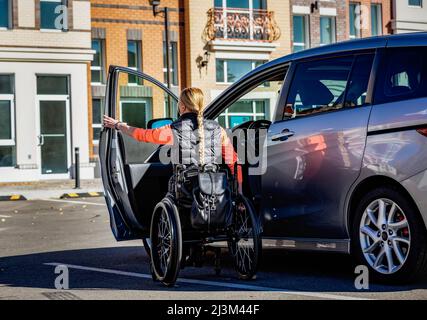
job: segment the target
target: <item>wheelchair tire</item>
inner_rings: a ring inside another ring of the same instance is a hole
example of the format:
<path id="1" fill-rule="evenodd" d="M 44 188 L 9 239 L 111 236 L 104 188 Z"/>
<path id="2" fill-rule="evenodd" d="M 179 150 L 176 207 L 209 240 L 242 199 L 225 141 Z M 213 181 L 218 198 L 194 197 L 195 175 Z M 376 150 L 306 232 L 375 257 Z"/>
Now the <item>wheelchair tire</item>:
<path id="1" fill-rule="evenodd" d="M 235 209 L 233 215 L 231 238 L 228 242 L 229 251 L 232 256 L 235 268 L 239 275 L 239 279 L 248 280 L 254 279 L 260 263 L 262 247 L 259 224 L 255 214 L 255 210 L 249 200 L 243 196 L 239 196 L 235 201 Z"/>
<path id="2" fill-rule="evenodd" d="M 150 232 L 151 245 L 150 249 L 151 253 L 151 263 L 153 274 L 160 282 L 167 286 L 173 286 L 175 283 L 178 276 L 181 264 L 182 250 L 182 237 L 180 220 L 177 208 L 171 199 L 167 197 L 156 205 L 152 216 Z"/>

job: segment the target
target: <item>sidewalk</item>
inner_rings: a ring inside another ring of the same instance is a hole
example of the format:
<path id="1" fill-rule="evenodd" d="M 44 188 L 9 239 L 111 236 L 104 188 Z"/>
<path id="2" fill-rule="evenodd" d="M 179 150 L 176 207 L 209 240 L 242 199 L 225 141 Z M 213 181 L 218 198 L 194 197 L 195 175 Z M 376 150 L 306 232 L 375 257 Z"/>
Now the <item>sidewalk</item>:
<path id="1" fill-rule="evenodd" d="M 0 183 L 0 196 L 20 195 L 24 196 L 28 200 L 58 198 L 63 194 L 72 193 L 80 193 L 97 192 L 102 193 L 103 189 L 101 179 L 81 180 L 80 189 L 74 189 L 75 181 L 71 179 L 65 180 L 49 180 L 29 182 L 4 183 Z"/>

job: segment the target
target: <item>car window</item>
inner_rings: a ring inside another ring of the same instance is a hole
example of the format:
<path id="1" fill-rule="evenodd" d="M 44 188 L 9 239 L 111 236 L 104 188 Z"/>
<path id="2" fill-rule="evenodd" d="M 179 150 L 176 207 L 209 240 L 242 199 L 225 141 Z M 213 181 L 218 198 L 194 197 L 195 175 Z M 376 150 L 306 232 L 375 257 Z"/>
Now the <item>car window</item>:
<path id="1" fill-rule="evenodd" d="M 294 78 L 292 82 L 284 112 L 284 119 L 287 119 L 304 116 L 327 111 L 341 109 L 344 104 L 345 92 L 353 62 L 355 56 L 347 56 L 345 57 L 304 62 L 298 64 L 296 69 Z"/>
<path id="2" fill-rule="evenodd" d="M 236 101 L 227 107 L 216 119 L 223 128 L 233 128 L 247 121 L 264 120 L 272 121 L 272 117 L 274 116 L 274 110 L 277 101 L 280 95 L 280 91 L 282 87 L 284 75 L 281 75 L 279 79 L 272 78 L 262 82 L 251 91 L 247 92 Z"/>
<path id="3" fill-rule="evenodd" d="M 423 47 L 406 47 L 404 48 L 391 48 L 386 50 L 379 69 L 374 98 L 375 103 L 378 104 L 403 100 L 423 97 L 427 97 L 427 61 L 425 58 L 427 54 L 427 49 Z"/>
<path id="4" fill-rule="evenodd" d="M 168 94 L 160 87 L 154 83 L 148 80 L 144 80 L 138 76 L 124 72 L 119 72 L 118 80 L 116 90 L 116 97 L 117 97 L 115 114 L 116 118 L 132 126 L 146 129 L 150 120 L 169 117 L 174 118 L 177 112 L 177 101 L 173 96 Z M 123 140 L 126 164 L 143 163 L 152 152 L 159 146 L 148 143 L 141 143 L 128 136 L 123 135 Z"/>

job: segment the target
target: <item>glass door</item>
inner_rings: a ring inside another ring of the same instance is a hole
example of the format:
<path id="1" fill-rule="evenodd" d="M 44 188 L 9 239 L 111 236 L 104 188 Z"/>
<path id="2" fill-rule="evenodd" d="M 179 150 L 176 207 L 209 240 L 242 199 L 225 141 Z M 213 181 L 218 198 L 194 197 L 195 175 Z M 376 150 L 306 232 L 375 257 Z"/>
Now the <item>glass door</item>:
<path id="1" fill-rule="evenodd" d="M 63 100 L 59 100 L 57 101 L 40 101 L 40 127 L 39 144 L 41 148 L 41 164 L 42 174 L 51 174 L 68 173 L 68 157 L 67 134 L 67 101 Z"/>

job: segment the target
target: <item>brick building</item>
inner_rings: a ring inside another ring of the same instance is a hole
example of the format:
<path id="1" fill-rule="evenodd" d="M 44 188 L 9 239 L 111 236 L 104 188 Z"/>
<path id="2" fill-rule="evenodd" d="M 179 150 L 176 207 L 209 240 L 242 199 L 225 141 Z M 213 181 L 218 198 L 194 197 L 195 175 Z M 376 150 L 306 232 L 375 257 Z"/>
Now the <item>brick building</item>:
<path id="1" fill-rule="evenodd" d="M 164 19 L 162 14 L 154 16 L 153 9 L 148 0 L 141 1 L 135 0 L 92 0 L 91 4 L 92 26 L 92 47 L 96 52 L 89 76 L 91 80 L 89 89 L 91 97 L 90 102 L 89 123 L 92 123 L 89 134 L 91 149 L 91 158 L 95 159 L 97 155 L 98 136 L 101 129 L 101 108 L 105 94 L 105 84 L 109 65 L 127 66 L 144 72 L 166 84 L 165 39 Z M 160 97 L 156 97 L 156 90 L 147 82 L 142 83 L 133 78 L 128 78 L 121 83 L 120 104 L 122 113 L 117 115 L 124 121 L 131 122 L 125 115 L 131 113 L 145 123 L 154 117 L 163 117 L 168 115 L 164 107 L 164 102 Z M 181 53 L 185 51 L 183 7 L 180 0 L 163 0 L 158 10 L 168 7 L 169 12 L 171 68 L 171 89 L 178 93 L 179 88 L 186 85 L 185 70 L 186 56 Z"/>
<path id="2" fill-rule="evenodd" d="M 75 147 L 80 147 L 81 171 L 81 178 L 92 178 L 94 170 L 89 161 L 88 130 L 87 111 L 88 113 L 87 73 L 93 54 L 91 48 L 90 25 L 90 3 L 86 0 L 67 0 L 67 7 L 63 7 L 64 2 L 60 0 L 0 0 L 0 182 L 48 179 L 69 178 L 73 170 L 73 151 Z"/>
<path id="3" fill-rule="evenodd" d="M 350 39 L 363 37 L 374 36 L 391 33 L 390 25 L 391 19 L 391 2 L 388 0 L 357 0 L 353 1 L 345 0 L 321 0 L 317 1 L 309 0 L 291 0 L 293 47 L 293 51 L 297 51 L 317 46 Z"/>

